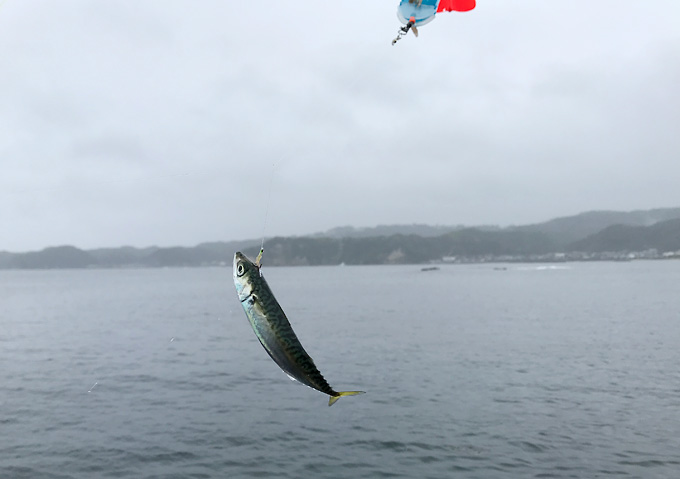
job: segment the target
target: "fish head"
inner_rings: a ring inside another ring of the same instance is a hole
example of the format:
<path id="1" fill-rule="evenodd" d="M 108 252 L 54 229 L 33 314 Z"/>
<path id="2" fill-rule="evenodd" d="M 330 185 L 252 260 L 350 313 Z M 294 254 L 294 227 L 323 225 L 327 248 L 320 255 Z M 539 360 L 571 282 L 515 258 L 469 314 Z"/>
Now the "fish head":
<path id="1" fill-rule="evenodd" d="M 236 252 L 233 261 L 233 274 L 234 282 L 239 299 L 242 301 L 248 297 L 252 292 L 253 286 L 256 278 L 260 276 L 259 267 L 240 252 Z"/>

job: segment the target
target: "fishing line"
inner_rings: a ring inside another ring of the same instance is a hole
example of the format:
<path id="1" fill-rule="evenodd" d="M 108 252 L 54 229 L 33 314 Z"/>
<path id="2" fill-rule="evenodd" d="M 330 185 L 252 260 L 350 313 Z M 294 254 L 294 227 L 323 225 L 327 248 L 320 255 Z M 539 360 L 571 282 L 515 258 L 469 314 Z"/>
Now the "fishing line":
<path id="1" fill-rule="evenodd" d="M 265 238 L 266 227 L 268 216 L 272 190 L 273 180 L 275 167 L 276 165 L 272 163 L 272 170 L 270 175 L 270 179 L 268 189 L 268 193 L 266 205 L 263 225 L 262 236 L 262 241 L 261 246 L 263 246 Z"/>
<path id="2" fill-rule="evenodd" d="M 275 168 L 285 161 L 293 157 L 293 153 L 289 153 L 281 156 L 277 162 L 272 164 L 272 169 L 269 181 L 262 232 L 261 246 L 255 262 L 256 265 L 261 266 L 261 262 L 264 250 L 264 244 L 266 237 L 266 231 L 271 200 L 273 180 L 275 172 Z M 371 69 L 363 69 L 363 74 L 358 76 L 354 75 L 351 82 L 346 85 L 345 90 L 352 96 L 356 96 L 356 87 L 364 83 L 365 79 L 372 75 Z M 305 120 L 316 120 L 324 114 L 328 114 L 328 109 L 324 109 L 316 114 L 311 114 L 301 117 L 301 122 Z M 271 78 L 277 78 L 272 73 Z M 280 124 L 279 130 L 283 127 Z"/>
<path id="3" fill-rule="evenodd" d="M 267 199 L 265 207 L 265 212 L 263 224 L 261 246 L 260 250 L 255 262 L 258 267 L 261 266 L 261 262 L 264 250 L 264 246 L 266 229 L 268 216 L 271 197 L 274 172 L 276 164 L 272 164 L 272 168 L 270 176 Z"/>

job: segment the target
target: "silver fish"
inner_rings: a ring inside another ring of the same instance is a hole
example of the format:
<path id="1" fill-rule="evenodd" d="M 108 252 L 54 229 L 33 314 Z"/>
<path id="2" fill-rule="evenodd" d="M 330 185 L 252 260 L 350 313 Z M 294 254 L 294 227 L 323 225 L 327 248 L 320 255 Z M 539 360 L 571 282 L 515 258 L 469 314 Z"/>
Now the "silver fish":
<path id="1" fill-rule="evenodd" d="M 278 366 L 290 377 L 309 387 L 329 395 L 329 406 L 333 405 L 340 397 L 360 394 L 364 391 L 335 391 L 327 382 L 301 344 L 291 326 L 285 314 L 260 271 L 259 260 L 254 263 L 241 253 L 236 251 L 233 262 L 233 275 L 235 287 L 240 301 L 255 333 L 263 347 Z"/>

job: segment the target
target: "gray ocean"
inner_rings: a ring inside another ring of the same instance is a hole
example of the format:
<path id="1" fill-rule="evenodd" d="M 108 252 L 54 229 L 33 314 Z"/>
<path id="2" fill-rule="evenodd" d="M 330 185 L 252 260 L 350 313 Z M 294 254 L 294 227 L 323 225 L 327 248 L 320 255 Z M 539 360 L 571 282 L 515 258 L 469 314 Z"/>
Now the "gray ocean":
<path id="1" fill-rule="evenodd" d="M 263 268 L 264 274 L 302 342 L 332 386 L 339 390 L 362 389 L 368 394 L 342 399 L 329 409 L 326 396 L 289 380 L 275 365 L 258 342 L 235 295 L 230 268 L 33 271 L 0 271 L 0 478 L 303 478 L 593 478 L 597 477 L 674 478 L 680 474 L 680 261 L 569 264 L 446 265 L 426 273 L 416 266 Z"/>

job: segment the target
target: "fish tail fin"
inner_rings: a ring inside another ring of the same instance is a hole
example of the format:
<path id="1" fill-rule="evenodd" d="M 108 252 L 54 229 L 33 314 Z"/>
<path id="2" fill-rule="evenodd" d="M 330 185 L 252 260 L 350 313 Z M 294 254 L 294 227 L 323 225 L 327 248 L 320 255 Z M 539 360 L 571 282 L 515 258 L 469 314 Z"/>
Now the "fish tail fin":
<path id="1" fill-rule="evenodd" d="M 366 393 L 363 391 L 340 391 L 342 392 L 338 392 L 336 396 L 330 396 L 328 405 L 329 407 L 331 406 L 338 400 L 342 397 L 348 396 L 352 396 Z"/>

